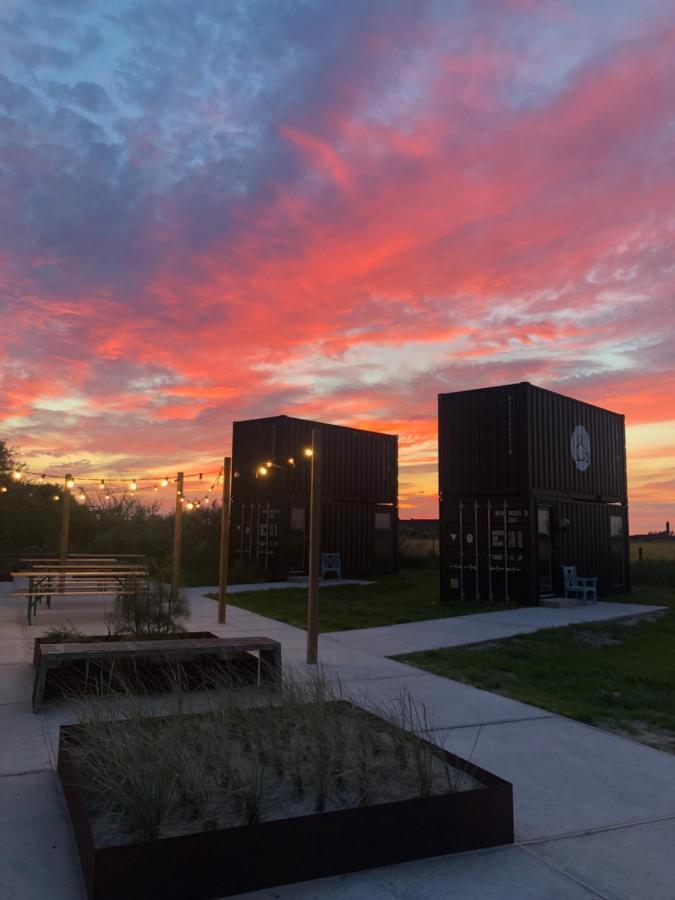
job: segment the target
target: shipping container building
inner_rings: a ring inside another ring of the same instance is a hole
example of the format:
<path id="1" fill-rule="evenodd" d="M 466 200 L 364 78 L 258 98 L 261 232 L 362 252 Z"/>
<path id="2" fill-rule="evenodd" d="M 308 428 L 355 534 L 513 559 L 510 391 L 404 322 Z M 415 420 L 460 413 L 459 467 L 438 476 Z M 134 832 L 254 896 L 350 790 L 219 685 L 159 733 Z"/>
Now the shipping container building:
<path id="1" fill-rule="evenodd" d="M 628 513 L 624 416 L 526 383 L 439 394 L 439 468 L 441 583 L 441 599 L 536 604 L 543 598 L 563 595 L 562 565 L 575 565 L 579 576 L 597 577 L 600 596 L 628 587 Z"/>
<path id="2" fill-rule="evenodd" d="M 307 573 L 309 544 L 310 459 L 303 452 L 311 446 L 312 428 L 319 428 L 321 433 L 321 552 L 339 553 L 343 577 L 361 577 L 397 571 L 397 542 L 398 436 L 279 415 L 271 417 L 235 422 L 233 426 L 233 473 L 230 557 L 231 563 L 254 567 L 276 579 Z M 268 470 L 264 476 L 257 471 L 262 464 Z"/>

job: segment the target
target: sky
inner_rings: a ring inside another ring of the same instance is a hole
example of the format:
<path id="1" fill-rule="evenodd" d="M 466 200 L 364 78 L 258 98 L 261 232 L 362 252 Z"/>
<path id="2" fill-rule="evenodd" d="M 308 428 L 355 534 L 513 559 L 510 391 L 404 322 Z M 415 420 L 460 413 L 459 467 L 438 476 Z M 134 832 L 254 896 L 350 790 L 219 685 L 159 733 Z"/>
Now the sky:
<path id="1" fill-rule="evenodd" d="M 232 420 L 283 413 L 399 434 L 401 516 L 437 515 L 437 393 L 525 380 L 626 414 L 632 532 L 660 527 L 675 519 L 675 212 L 675 10 L 671 0 L 464 0 L 145 0 L 0 0 L 0 433 L 35 471 L 87 474 L 168 472 L 217 468 L 230 446 Z"/>

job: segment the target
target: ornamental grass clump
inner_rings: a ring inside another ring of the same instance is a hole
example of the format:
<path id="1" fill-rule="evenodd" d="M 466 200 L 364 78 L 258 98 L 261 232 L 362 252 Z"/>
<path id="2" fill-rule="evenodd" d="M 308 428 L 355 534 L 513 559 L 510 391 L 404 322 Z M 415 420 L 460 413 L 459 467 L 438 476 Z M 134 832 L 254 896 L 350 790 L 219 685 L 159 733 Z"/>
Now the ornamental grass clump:
<path id="1" fill-rule="evenodd" d="M 69 744 L 77 779 L 82 788 L 99 846 L 241 825 L 425 796 L 453 789 L 445 758 L 423 738 L 433 726 L 427 712 L 406 695 L 382 717 L 357 708 L 345 699 L 341 684 L 331 684 L 320 672 L 309 677 L 288 677 L 282 689 L 241 688 L 228 670 L 217 689 L 199 698 L 181 689 L 177 678 L 175 694 L 159 708 L 152 699 L 119 692 L 112 700 L 89 702 Z"/>

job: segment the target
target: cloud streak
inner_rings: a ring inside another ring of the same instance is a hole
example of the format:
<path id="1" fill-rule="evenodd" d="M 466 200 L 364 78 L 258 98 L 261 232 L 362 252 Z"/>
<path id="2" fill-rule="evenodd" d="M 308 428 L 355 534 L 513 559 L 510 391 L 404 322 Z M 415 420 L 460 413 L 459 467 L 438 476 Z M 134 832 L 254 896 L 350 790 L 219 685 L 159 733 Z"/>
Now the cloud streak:
<path id="1" fill-rule="evenodd" d="M 386 13 L 377 4 L 165 2 L 60 5 L 47 14 L 43 3 L 0 6 L 2 40 L 10 61 L 0 81 L 0 292 L 4 326 L 0 335 L 2 414 L 10 439 L 41 463 L 85 456 L 92 467 L 158 468 L 222 457 L 229 444 L 231 419 L 284 412 L 399 432 L 402 450 L 402 506 L 417 514 L 435 514 L 435 396 L 437 392 L 525 379 L 626 413 L 629 428 L 650 427 L 648 445 L 630 458 L 634 527 L 649 527 L 675 499 L 669 458 L 675 409 L 672 267 L 675 196 L 675 29 L 665 4 L 479 4 L 475 9 L 434 2 L 399 2 Z"/>

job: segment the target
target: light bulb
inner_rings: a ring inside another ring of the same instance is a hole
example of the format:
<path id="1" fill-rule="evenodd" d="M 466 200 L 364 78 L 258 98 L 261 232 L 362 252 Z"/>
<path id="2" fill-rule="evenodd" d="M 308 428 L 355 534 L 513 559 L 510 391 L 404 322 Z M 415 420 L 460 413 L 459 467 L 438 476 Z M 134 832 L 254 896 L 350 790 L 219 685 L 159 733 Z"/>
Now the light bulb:
<path id="1" fill-rule="evenodd" d="M 257 471 L 258 475 L 262 476 L 266 476 L 268 473 L 268 468 L 265 466 L 260 466 Z"/>
<path id="2" fill-rule="evenodd" d="M 22 478 L 22 473 L 19 469 L 13 471 L 12 478 L 17 482 L 21 480 Z"/>
<path id="3" fill-rule="evenodd" d="M 60 500 L 60 496 L 58 494 L 54 494 L 52 499 L 55 501 L 59 501 Z"/>
<path id="4" fill-rule="evenodd" d="M 313 455 L 313 449 L 310 447 L 308 447 L 304 449 L 304 455 L 307 457 L 312 457 Z"/>
<path id="5" fill-rule="evenodd" d="M 130 485 L 130 490 L 132 491 L 136 491 L 137 489 L 137 485 L 136 481 L 132 481 Z"/>
<path id="6" fill-rule="evenodd" d="M 168 486 L 169 482 L 167 478 L 163 478 L 161 481 L 161 487 L 164 487 Z"/>
<path id="7" fill-rule="evenodd" d="M 66 488 L 71 489 L 74 487 L 75 483 L 73 479 L 69 477 L 66 481 Z"/>
<path id="8" fill-rule="evenodd" d="M 287 461 L 290 466 L 291 464 L 291 466 L 295 465 L 295 461 L 294 457 L 289 457 Z"/>
<path id="9" fill-rule="evenodd" d="M 9 490 L 8 489 L 7 487 L 3 485 L 4 486 L 0 486 L 0 493 L 5 493 Z"/>

